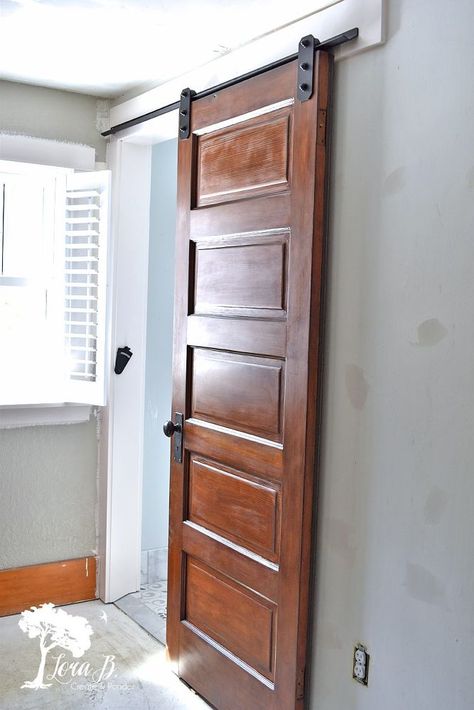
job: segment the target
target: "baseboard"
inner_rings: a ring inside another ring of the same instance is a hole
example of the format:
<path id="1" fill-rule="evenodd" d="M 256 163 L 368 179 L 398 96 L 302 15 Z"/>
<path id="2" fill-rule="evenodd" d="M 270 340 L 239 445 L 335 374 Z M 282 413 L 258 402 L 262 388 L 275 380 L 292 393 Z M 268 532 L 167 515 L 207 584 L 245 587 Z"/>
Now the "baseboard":
<path id="1" fill-rule="evenodd" d="M 96 557 L 86 557 L 82 558 L 3 570 L 0 570 L 0 616 L 4 616 L 18 613 L 32 606 L 48 602 L 59 605 L 89 600 L 97 598 L 96 589 Z"/>

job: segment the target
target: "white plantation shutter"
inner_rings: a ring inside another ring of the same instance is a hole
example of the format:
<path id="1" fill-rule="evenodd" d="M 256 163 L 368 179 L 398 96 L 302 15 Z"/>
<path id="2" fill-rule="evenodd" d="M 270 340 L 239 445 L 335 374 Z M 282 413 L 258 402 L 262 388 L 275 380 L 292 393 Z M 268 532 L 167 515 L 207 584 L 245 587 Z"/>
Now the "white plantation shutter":
<path id="1" fill-rule="evenodd" d="M 90 173 L 74 173 L 67 176 L 64 251 L 64 324 L 66 379 L 66 401 L 99 405 L 105 404 L 105 371 L 107 270 L 107 254 L 110 208 L 110 170 Z"/>

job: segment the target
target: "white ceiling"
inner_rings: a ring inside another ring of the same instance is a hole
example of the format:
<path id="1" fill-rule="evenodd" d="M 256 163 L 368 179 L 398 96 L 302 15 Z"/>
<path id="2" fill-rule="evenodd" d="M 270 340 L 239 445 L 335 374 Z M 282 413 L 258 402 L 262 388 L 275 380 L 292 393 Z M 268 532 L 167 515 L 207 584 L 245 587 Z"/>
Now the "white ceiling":
<path id="1" fill-rule="evenodd" d="M 340 0 L 210 0 L 0 0 L 0 78 L 106 97 L 116 97 L 140 88 L 149 88 L 184 73 L 281 26 Z"/>

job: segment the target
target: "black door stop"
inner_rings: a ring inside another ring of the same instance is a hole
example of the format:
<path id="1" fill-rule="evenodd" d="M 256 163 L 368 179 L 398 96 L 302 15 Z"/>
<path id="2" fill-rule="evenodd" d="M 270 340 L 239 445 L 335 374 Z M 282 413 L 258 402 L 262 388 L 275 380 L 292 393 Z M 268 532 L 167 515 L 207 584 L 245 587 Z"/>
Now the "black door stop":
<path id="1" fill-rule="evenodd" d="M 117 349 L 114 371 L 117 374 L 121 374 L 132 357 L 133 353 L 128 346 Z"/>

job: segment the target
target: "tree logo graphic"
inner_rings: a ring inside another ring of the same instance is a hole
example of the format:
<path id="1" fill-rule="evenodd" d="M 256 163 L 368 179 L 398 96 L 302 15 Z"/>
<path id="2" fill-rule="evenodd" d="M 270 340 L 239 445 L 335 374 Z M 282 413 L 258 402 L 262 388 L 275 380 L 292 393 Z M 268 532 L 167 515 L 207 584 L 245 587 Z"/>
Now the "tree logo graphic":
<path id="1" fill-rule="evenodd" d="M 73 657 L 80 658 L 91 645 L 90 637 L 94 633 L 86 618 L 72 615 L 59 608 L 54 608 L 53 603 L 46 603 L 37 607 L 33 606 L 30 610 L 23 611 L 18 624 L 22 631 L 28 634 L 29 638 L 39 638 L 41 656 L 37 676 L 31 681 L 27 681 L 20 687 L 25 688 L 42 689 L 48 687 L 52 684 L 44 684 L 44 673 L 47 654 L 54 648 L 59 647 L 72 653 Z"/>

